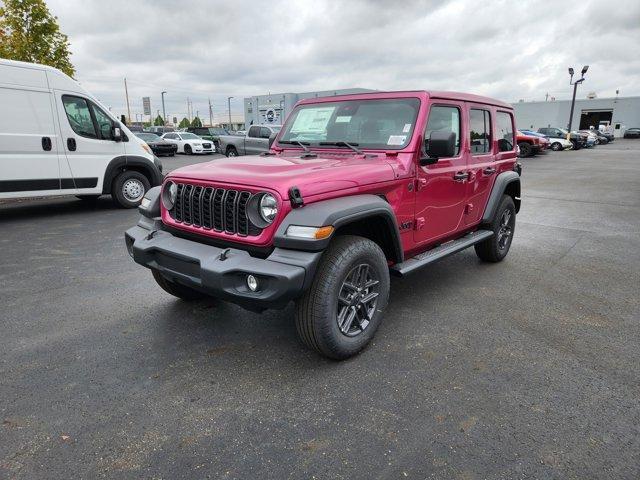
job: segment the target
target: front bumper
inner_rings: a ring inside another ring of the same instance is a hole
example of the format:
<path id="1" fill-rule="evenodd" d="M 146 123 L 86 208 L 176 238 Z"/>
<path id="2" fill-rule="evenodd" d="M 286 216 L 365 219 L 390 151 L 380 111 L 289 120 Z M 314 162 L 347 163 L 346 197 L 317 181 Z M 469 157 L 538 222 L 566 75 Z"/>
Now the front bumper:
<path id="1" fill-rule="evenodd" d="M 126 247 L 131 257 L 139 264 L 158 271 L 171 281 L 185 285 L 208 295 L 226 300 L 240 305 L 250 310 L 258 311 L 270 308 L 282 308 L 290 301 L 302 295 L 311 282 L 317 264 L 322 252 L 307 252 L 277 248 L 266 259 L 254 258 L 245 250 L 221 248 L 178 237 L 163 229 L 160 220 L 141 217 L 139 223 L 125 232 Z M 259 285 L 258 290 L 254 292 L 247 287 L 246 278 L 250 274 L 257 278 Z"/>
<path id="2" fill-rule="evenodd" d="M 209 147 L 197 146 L 193 146 L 191 150 L 195 153 L 205 154 L 208 153 L 215 153 L 215 149 L 211 143 Z"/>

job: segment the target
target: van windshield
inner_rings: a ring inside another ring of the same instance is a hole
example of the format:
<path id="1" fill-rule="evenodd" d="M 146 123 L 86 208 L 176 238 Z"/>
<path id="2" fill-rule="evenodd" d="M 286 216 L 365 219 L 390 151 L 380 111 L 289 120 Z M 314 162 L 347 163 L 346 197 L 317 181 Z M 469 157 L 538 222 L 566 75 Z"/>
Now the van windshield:
<path id="1" fill-rule="evenodd" d="M 287 144 L 299 142 L 313 146 L 332 146 L 344 148 L 344 142 L 362 148 L 398 150 L 407 146 L 413 134 L 420 104 L 419 98 L 398 98 L 396 99 L 377 99 L 353 100 L 302 105 L 296 108 L 283 128 L 284 132 L 280 138 L 279 143 Z"/>

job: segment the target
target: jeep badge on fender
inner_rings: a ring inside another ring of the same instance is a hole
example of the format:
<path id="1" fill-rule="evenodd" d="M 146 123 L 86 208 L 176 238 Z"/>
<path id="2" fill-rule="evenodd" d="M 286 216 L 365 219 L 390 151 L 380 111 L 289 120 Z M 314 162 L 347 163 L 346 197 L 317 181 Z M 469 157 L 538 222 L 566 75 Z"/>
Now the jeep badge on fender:
<path id="1" fill-rule="evenodd" d="M 253 311 L 285 307 L 291 300 L 296 302 L 296 325 L 300 338 L 309 347 L 332 359 L 345 359 L 357 353 L 371 341 L 383 318 L 390 291 L 390 275 L 404 276 L 449 255 L 472 246 L 482 261 L 499 262 L 508 254 L 520 205 L 520 179 L 518 174 L 513 109 L 508 103 L 477 95 L 446 92 L 410 91 L 347 95 L 300 100 L 271 145 L 270 155 L 234 157 L 177 169 L 168 174 L 161 186 L 149 189 L 139 209 L 142 215 L 137 224 L 125 233 L 127 249 L 136 262 L 151 269 L 154 278 L 163 290 L 186 301 L 207 296 L 235 303 Z"/>

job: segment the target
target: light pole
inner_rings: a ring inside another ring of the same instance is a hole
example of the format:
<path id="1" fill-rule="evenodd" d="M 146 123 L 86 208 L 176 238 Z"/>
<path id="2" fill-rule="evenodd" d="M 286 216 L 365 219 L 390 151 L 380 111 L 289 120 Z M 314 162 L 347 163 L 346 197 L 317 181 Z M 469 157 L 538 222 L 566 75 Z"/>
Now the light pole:
<path id="1" fill-rule="evenodd" d="M 168 92 L 164 91 L 162 92 L 161 93 L 162 100 L 163 116 L 163 126 L 162 130 L 164 134 L 166 122 L 166 117 L 165 104 L 164 95 Z"/>
<path id="2" fill-rule="evenodd" d="M 574 86 L 571 106 L 568 127 L 569 136 L 571 132 L 572 121 L 574 110 L 576 93 L 578 84 L 582 83 L 584 80 L 584 76 L 590 66 L 586 65 L 582 68 L 581 74 L 581 78 L 575 81 L 572 81 L 574 73 L 574 69 L 571 67 L 569 67 L 568 71 L 570 75 L 570 85 Z"/>
<path id="3" fill-rule="evenodd" d="M 232 98 L 234 98 L 233 96 L 229 96 L 228 99 L 228 105 L 229 121 L 229 125 L 228 129 L 230 130 L 232 129 L 231 124 L 231 115 L 230 102 Z"/>

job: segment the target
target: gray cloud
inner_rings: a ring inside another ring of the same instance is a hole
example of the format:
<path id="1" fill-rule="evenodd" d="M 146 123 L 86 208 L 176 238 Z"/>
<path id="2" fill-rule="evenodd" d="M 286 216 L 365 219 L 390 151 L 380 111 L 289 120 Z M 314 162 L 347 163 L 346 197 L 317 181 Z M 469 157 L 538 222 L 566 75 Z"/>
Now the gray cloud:
<path id="1" fill-rule="evenodd" d="M 347 88 L 460 90 L 489 95 L 509 101 L 543 99 L 546 93 L 561 99 L 569 97 L 567 66 L 590 65 L 587 81 L 580 87 L 581 97 L 592 90 L 603 96 L 640 94 L 640 59 L 636 53 L 640 43 L 640 2 L 630 0 L 608 5 L 596 0 L 558 2 L 553 0 L 477 2 L 473 0 L 421 0 L 287 1 L 251 2 L 138 0 L 126 1 L 48 0 L 48 4 L 72 42 L 73 59 L 79 81 L 118 114 L 125 111 L 123 77 L 128 79 L 133 112 L 142 112 L 141 96 L 151 96 L 154 110 L 160 107 L 159 92 L 167 89 L 167 114 L 184 117 L 188 96 L 202 117 L 208 114 L 207 100 L 211 98 L 216 112 L 226 111 L 226 96 L 235 96 L 232 110 L 241 111 L 241 98 L 255 94 Z"/>

